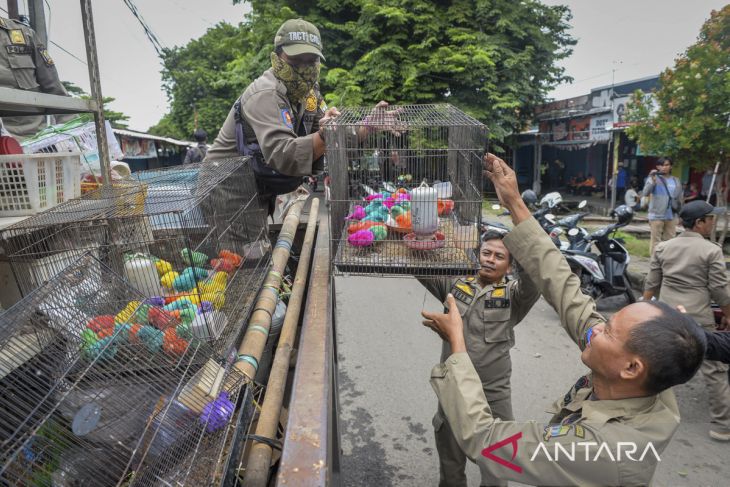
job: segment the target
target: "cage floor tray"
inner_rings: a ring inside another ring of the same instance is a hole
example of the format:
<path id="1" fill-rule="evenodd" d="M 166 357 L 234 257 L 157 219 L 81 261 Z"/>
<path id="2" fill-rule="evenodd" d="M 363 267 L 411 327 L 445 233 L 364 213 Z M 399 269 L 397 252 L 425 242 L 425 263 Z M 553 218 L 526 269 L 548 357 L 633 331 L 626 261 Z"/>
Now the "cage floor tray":
<path id="1" fill-rule="evenodd" d="M 342 235 L 337 245 L 337 251 L 334 261 L 335 270 L 339 273 L 354 274 L 405 275 L 425 276 L 474 274 L 479 268 L 478 258 L 475 251 L 476 240 L 473 247 L 463 245 L 467 239 L 463 236 L 455 237 L 456 219 L 452 216 L 439 219 L 439 230 L 445 237 L 445 246 L 431 250 L 414 250 L 408 247 L 403 239 L 404 234 L 389 229 L 387 239 L 367 247 L 356 247 L 347 242 L 347 225 L 344 225 Z"/>

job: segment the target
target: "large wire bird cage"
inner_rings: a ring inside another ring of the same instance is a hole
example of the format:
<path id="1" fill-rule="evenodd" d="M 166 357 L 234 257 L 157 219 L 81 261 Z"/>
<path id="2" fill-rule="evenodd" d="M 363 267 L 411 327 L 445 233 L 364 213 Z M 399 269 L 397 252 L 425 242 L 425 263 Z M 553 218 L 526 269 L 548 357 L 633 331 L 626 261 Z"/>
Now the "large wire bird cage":
<path id="1" fill-rule="evenodd" d="M 221 465 L 235 428 L 239 427 L 235 406 L 240 394 L 251 395 L 240 374 L 231 367 L 235 355 L 223 358 L 206 342 L 195 337 L 189 328 L 133 288 L 92 255 L 86 254 L 0 316 L 0 456 L 0 485 L 73 485 L 96 486 L 125 485 L 208 485 L 224 476 Z"/>
<path id="2" fill-rule="evenodd" d="M 60 272 L 82 255 L 88 252 L 125 279 L 128 284 L 181 320 L 190 324 L 196 337 L 221 343 L 224 347 L 233 342 L 231 323 L 237 323 L 251 304 L 264 277 L 270 256 L 264 211 L 260 209 L 253 174 L 246 159 L 235 158 L 218 161 L 136 173 L 133 181 L 118 182 L 109 187 L 103 187 L 8 228 L 2 232 L 3 245 L 22 294 L 28 293 Z"/>
<path id="3" fill-rule="evenodd" d="M 425 277 L 474 273 L 479 267 L 477 253 L 481 207 L 482 161 L 487 139 L 487 128 L 480 122 L 451 105 L 415 105 L 366 108 L 345 108 L 339 116 L 325 125 L 328 164 L 331 177 L 330 225 L 334 273 L 341 274 L 410 275 Z"/>

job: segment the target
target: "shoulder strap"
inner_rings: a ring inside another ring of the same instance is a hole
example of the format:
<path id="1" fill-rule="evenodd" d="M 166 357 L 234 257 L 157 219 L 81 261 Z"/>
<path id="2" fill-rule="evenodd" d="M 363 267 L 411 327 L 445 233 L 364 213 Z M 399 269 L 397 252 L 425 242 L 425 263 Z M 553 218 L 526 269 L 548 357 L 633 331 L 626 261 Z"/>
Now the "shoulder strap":
<path id="1" fill-rule="evenodd" d="M 669 199 L 668 206 L 668 208 L 672 208 L 672 203 L 674 199 L 669 190 L 665 180 L 662 176 L 657 176 L 657 177 L 661 182 L 665 188 L 667 195 Z"/>
<path id="2" fill-rule="evenodd" d="M 241 97 L 234 104 L 233 108 L 234 112 L 236 139 L 236 144 L 239 154 L 251 156 L 261 152 L 259 144 L 255 142 L 250 144 L 246 136 L 247 122 L 242 112 L 242 108 Z"/>

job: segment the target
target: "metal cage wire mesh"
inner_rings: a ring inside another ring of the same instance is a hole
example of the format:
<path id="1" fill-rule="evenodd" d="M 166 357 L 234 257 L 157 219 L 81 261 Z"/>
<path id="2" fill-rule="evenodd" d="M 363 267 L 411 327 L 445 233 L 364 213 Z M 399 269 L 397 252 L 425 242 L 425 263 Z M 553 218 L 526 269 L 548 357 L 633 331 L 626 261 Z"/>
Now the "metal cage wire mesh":
<path id="1" fill-rule="evenodd" d="M 103 187 L 8 228 L 2 234 L 4 248 L 22 292 L 26 294 L 64 269 L 82 254 L 90 253 L 125 279 L 146 297 L 160 297 L 169 306 L 188 317 L 205 302 L 205 312 L 195 317 L 194 330 L 198 338 L 218 341 L 224 348 L 234 340 L 232 323 L 238 322 L 253 300 L 264 277 L 270 256 L 264 211 L 259 207 L 254 177 L 246 159 L 236 158 L 201 164 L 135 173 L 136 180 L 116 183 L 110 187 Z M 177 298 L 179 307 L 172 302 Z"/>
<path id="2" fill-rule="evenodd" d="M 0 316 L 0 402 L 3 412 L 0 422 L 0 481 L 4 485 L 153 485 L 183 468 L 186 478 L 193 472 L 211 471 L 212 465 L 201 460 L 216 457 L 219 464 L 230 432 L 236 400 L 243 389 L 243 378 L 231 368 L 233 356 L 221 357 L 209 343 L 197 339 L 171 316 L 153 317 L 153 308 L 161 315 L 161 308 L 142 302 L 146 298 L 93 256 L 87 254 Z"/>
<path id="3" fill-rule="evenodd" d="M 327 160 L 331 178 L 330 227 L 332 237 L 333 267 L 336 274 L 412 275 L 419 277 L 475 273 L 479 266 L 475 250 L 478 246 L 478 225 L 481 219 L 482 158 L 487 140 L 487 127 L 452 105 L 395 105 L 384 108 L 345 108 L 340 115 L 325 125 Z"/>

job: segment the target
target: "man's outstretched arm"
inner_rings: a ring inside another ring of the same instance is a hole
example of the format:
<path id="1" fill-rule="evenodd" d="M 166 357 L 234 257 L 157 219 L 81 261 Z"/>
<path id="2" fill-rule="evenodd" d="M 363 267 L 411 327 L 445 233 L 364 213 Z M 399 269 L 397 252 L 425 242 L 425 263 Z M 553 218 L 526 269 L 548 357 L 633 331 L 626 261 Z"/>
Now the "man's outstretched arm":
<path id="1" fill-rule="evenodd" d="M 560 316 L 561 324 L 571 337 L 582 349 L 586 344 L 586 331 L 597 323 L 604 322 L 605 318 L 595 311 L 595 301 L 580 291 L 580 281 L 572 272 L 566 260 L 526 207 L 520 196 L 514 171 L 503 161 L 489 153 L 485 158 L 485 172 L 492 181 L 503 206 L 510 211 L 515 228 L 503 239 L 507 247 L 536 285 L 540 292 Z"/>

